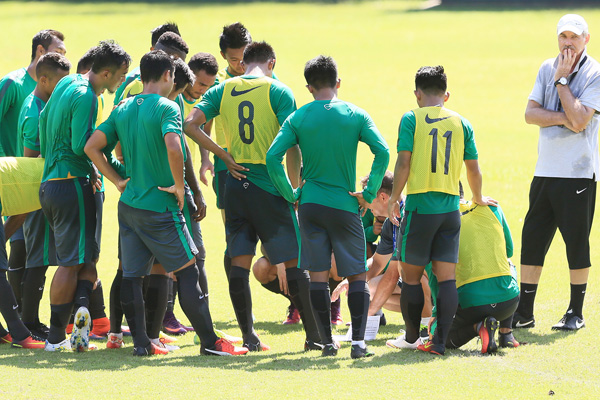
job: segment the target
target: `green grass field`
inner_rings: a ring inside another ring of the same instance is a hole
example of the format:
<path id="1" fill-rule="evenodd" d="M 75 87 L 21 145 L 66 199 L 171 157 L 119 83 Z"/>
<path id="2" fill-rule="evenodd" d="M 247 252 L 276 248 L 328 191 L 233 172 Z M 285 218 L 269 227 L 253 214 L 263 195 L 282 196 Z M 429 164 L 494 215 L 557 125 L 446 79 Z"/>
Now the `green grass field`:
<path id="1" fill-rule="evenodd" d="M 401 114 L 417 105 L 412 92 L 415 73 L 419 66 L 441 64 L 446 68 L 451 96 L 447 106 L 468 118 L 474 126 L 484 178 L 484 193 L 499 199 L 512 229 L 515 246 L 515 264 L 519 263 L 521 227 L 527 208 L 528 189 L 537 156 L 537 127 L 525 125 L 523 113 L 540 64 L 557 53 L 555 25 L 562 14 L 577 11 L 587 19 L 593 36 L 588 47 L 589 54 L 600 58 L 600 40 L 595 39 L 600 10 L 440 10 L 418 11 L 421 1 L 381 1 L 328 5 L 306 4 L 157 4 L 0 2 L 0 25 L 4 34 L 0 44 L 0 75 L 29 64 L 31 38 L 39 29 L 52 28 L 65 32 L 68 57 L 74 65 L 82 54 L 101 39 L 114 38 L 133 56 L 134 66 L 150 46 L 149 30 L 167 20 L 177 21 L 192 53 L 205 50 L 218 56 L 218 37 L 222 25 L 240 20 L 249 28 L 254 39 L 270 41 L 278 54 L 276 74 L 293 89 L 299 106 L 311 101 L 302 74 L 305 61 L 319 54 L 329 54 L 337 60 L 342 80 L 340 97 L 369 111 L 393 151 Z M 134 359 L 130 347 L 117 351 L 104 349 L 88 354 L 57 354 L 0 347 L 0 397 L 8 399 L 33 398 L 277 398 L 392 398 L 544 398 L 553 390 L 556 398 L 599 398 L 600 357 L 592 339 L 600 324 L 599 274 L 592 268 L 584 310 L 588 327 L 575 334 L 553 332 L 549 328 L 562 316 L 568 304 L 569 286 L 564 248 L 558 234 L 547 260 L 536 304 L 537 327 L 515 335 L 530 345 L 486 357 L 479 355 L 475 341 L 440 358 L 409 351 L 394 351 L 385 347 L 385 340 L 396 336 L 403 323 L 400 314 L 387 313 L 388 324 L 371 345 L 377 356 L 368 360 L 350 361 L 348 345 L 342 348 L 337 358 L 321 359 L 317 353 L 302 353 L 302 327 L 281 326 L 287 302 L 252 282 L 256 328 L 273 351 L 239 358 L 201 358 L 190 334 L 179 340 L 182 349 L 165 357 Z M 238 335 L 223 270 L 224 231 L 211 188 L 204 191 L 210 210 L 202 225 L 206 245 L 212 315 L 217 327 Z M 108 187 L 99 275 L 104 284 L 106 300 L 117 264 L 116 190 Z M 372 158 L 366 146 L 360 146 L 358 175 L 367 174 Z M 591 238 L 593 264 L 600 259 L 600 236 L 596 225 Z M 49 317 L 47 293 L 40 309 L 46 322 Z M 344 319 L 350 318 L 344 303 Z M 389 170 L 397 158 L 392 155 Z"/>

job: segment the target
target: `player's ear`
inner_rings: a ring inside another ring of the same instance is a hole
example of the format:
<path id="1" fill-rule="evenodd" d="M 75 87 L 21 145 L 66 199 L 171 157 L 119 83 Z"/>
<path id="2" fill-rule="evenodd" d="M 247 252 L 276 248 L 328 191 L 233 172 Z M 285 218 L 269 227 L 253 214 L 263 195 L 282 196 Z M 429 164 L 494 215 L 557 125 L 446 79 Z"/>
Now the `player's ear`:
<path id="1" fill-rule="evenodd" d="M 415 91 L 414 89 L 414 94 L 418 102 L 419 101 L 421 100 L 421 93 L 417 88 Z"/>
<path id="2" fill-rule="evenodd" d="M 311 92 L 311 95 L 314 91 L 314 88 L 309 84 L 307 84 L 306 87 L 310 94 Z"/>
<path id="3" fill-rule="evenodd" d="M 269 63 L 268 65 L 270 70 L 274 70 L 276 64 L 276 60 L 274 57 Z"/>
<path id="4" fill-rule="evenodd" d="M 36 50 L 36 58 L 38 58 L 45 54 L 46 54 L 47 50 L 40 44 L 38 44 Z"/>
<path id="5" fill-rule="evenodd" d="M 220 53 L 224 60 L 225 59 L 226 59 L 225 53 L 222 51 L 220 51 Z"/>
<path id="6" fill-rule="evenodd" d="M 446 92 L 444 96 L 444 102 L 447 102 L 450 96 L 450 92 Z"/>
<path id="7" fill-rule="evenodd" d="M 585 44 L 587 45 L 590 39 L 590 34 L 588 33 L 585 39 Z"/>
<path id="8" fill-rule="evenodd" d="M 336 84 L 335 88 L 338 89 L 340 88 L 341 84 L 341 80 L 339 77 L 336 82 Z"/>

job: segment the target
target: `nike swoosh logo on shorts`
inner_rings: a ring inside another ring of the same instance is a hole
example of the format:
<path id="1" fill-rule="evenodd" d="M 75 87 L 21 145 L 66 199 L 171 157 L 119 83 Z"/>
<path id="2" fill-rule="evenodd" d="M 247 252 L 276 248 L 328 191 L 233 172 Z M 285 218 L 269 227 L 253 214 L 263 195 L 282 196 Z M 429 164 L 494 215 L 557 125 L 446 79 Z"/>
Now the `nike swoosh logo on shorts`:
<path id="1" fill-rule="evenodd" d="M 444 120 L 450 118 L 450 116 L 441 118 L 436 118 L 430 119 L 428 116 L 428 114 L 426 114 L 425 121 L 426 123 L 430 124 Z"/>
<path id="2" fill-rule="evenodd" d="M 231 96 L 237 96 L 245 94 L 253 90 L 257 89 L 262 86 L 257 86 L 253 88 L 247 90 L 237 91 L 235 87 L 233 87 L 231 92 Z"/>
<path id="3" fill-rule="evenodd" d="M 581 193 L 587 189 L 587 187 L 581 190 L 576 190 L 576 193 L 577 195 Z"/>

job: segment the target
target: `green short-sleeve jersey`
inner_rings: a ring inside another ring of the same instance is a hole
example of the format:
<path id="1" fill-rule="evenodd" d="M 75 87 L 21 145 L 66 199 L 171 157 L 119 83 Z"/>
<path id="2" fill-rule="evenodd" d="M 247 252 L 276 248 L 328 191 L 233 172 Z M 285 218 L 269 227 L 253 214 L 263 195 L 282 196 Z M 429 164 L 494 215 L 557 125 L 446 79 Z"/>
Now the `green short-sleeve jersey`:
<path id="1" fill-rule="evenodd" d="M 40 148 L 41 154 L 45 159 L 43 182 L 53 179 L 61 179 L 73 177 L 87 177 L 92 171 L 92 165 L 84 150 L 85 144 L 95 129 L 98 109 L 98 98 L 88 79 L 79 74 L 72 74 L 61 79 L 55 88 L 52 95 L 40 115 Z"/>
<path id="2" fill-rule="evenodd" d="M 20 114 L 18 124 L 18 135 L 21 148 L 25 147 L 31 150 L 40 151 L 39 126 L 39 116 L 46 103 L 32 93 L 26 99 L 23 104 Z"/>
<path id="3" fill-rule="evenodd" d="M 277 120 L 277 123 L 281 126 L 290 114 L 296 110 L 296 103 L 292 92 L 289 87 L 277 80 L 271 78 L 269 92 L 269 102 L 271 109 Z M 225 81 L 209 89 L 204 95 L 200 103 L 195 106 L 204 113 L 208 121 L 220 115 L 223 108 L 222 103 L 224 96 L 224 91 L 227 84 L 228 80 Z M 273 184 L 267 170 L 266 165 L 262 164 L 246 163 L 240 163 L 250 170 L 244 172 L 248 179 L 262 189 L 272 194 L 279 196 L 279 193 Z M 262 77 L 244 75 L 240 78 L 247 80 L 257 79 Z M 225 134 L 239 135 L 239 132 L 225 132 Z M 236 110 L 235 118 L 239 118 Z M 233 96 L 238 96 L 235 92 Z"/>
<path id="4" fill-rule="evenodd" d="M 288 118 L 285 122 L 267 154 L 267 166 L 273 182 L 285 199 L 292 203 L 299 198 L 301 204 L 314 203 L 354 213 L 358 211 L 358 200 L 348 193 L 356 190 L 356 163 L 358 142 L 365 142 L 375 156 L 371 169 L 369 182 L 363 193 L 364 199 L 371 203 L 379 189 L 389 161 L 389 148 L 371 118 L 365 111 L 350 103 L 336 99 L 314 101 L 302 107 Z M 301 190 L 293 190 L 281 163 L 285 152 L 296 144 L 300 146 L 303 162 L 303 178 L 306 182 Z"/>
<path id="5" fill-rule="evenodd" d="M 123 100 L 123 95 L 125 88 L 131 84 L 135 79 L 140 79 L 141 75 L 139 66 L 128 73 L 123 83 L 119 87 L 115 93 L 113 105 L 115 106 L 118 105 L 121 100 Z"/>
<path id="6" fill-rule="evenodd" d="M 405 207 L 407 211 L 416 211 L 422 214 L 440 214 L 455 211 L 459 209 L 459 196 L 438 192 L 426 192 L 428 193 L 412 194 L 407 196 Z M 416 126 L 416 118 L 413 112 L 409 111 L 402 117 L 399 129 L 399 134 L 397 146 L 397 151 L 413 151 L 414 137 Z M 462 117 L 461 118 L 463 129 L 465 149 L 464 152 L 464 160 L 474 160 L 478 159 L 478 155 L 474 139 L 473 129 L 469 121 Z"/>
<path id="7" fill-rule="evenodd" d="M 113 111 L 108 119 L 97 128 L 107 136 L 107 149 L 112 149 L 120 140 L 127 177 L 131 178 L 120 199 L 126 204 L 132 207 L 156 212 L 177 211 L 178 207 L 176 197 L 172 194 L 161 191 L 157 187 L 168 187 L 173 185 L 174 181 L 168 161 L 167 148 L 164 141 L 164 136 L 171 132 L 182 135 L 182 128 L 180 111 L 176 103 L 157 94 L 138 95 L 127 100 Z"/>
<path id="8" fill-rule="evenodd" d="M 19 117 L 23 103 L 35 88 L 36 82 L 29 74 L 25 68 L 20 69 L 12 72 L 0 79 L 0 157 L 13 156 L 19 157 L 23 155 L 23 151 L 22 142 L 19 141 L 17 131 Z"/>

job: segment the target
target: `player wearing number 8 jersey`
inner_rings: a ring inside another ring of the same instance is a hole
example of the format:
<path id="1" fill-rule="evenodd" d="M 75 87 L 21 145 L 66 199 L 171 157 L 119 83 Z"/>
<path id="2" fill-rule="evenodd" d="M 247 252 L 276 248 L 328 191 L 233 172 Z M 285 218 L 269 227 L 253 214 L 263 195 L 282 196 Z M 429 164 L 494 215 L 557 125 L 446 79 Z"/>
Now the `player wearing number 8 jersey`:
<path id="1" fill-rule="evenodd" d="M 463 160 L 467 168 L 467 176 L 474 202 L 481 205 L 496 205 L 495 200 L 481 196 L 482 177 L 477 160 L 478 156 L 470 123 L 458 114 L 445 108 L 444 103 L 448 100 L 447 79 L 442 66 L 420 68 L 415 77 L 415 94 L 419 108 L 406 113 L 401 120 L 398 143 L 398 157 L 395 169 L 393 190 L 389 205 L 390 220 L 398 226 L 398 201 L 406 184 L 407 188 L 405 212 L 401 222 L 402 241 L 398 244 L 403 276 L 401 307 L 406 326 L 406 341 L 422 350 L 437 354 L 444 354 L 447 335 L 458 303 L 455 275 L 455 267 L 458 260 L 458 250 L 460 227 L 459 198 L 459 181 Z M 439 290 L 437 299 L 438 311 L 438 324 L 431 341 L 426 344 L 419 344 L 420 319 L 424 303 L 423 291 L 420 282 L 425 266 L 432 261 L 433 271 L 439 282 Z"/>
<path id="2" fill-rule="evenodd" d="M 297 109 L 291 90 L 284 84 L 271 78 L 276 60 L 272 47 L 264 42 L 253 42 L 244 49 L 243 63 L 246 72 L 243 76 L 229 79 L 210 89 L 186 120 L 185 131 L 187 135 L 223 160 L 230 172 L 227 178 L 224 201 L 227 248 L 232 260 L 229 276 L 229 289 L 232 302 L 243 337 L 245 347 L 252 351 L 268 348 L 260 342 L 253 327 L 252 304 L 249 283 L 249 274 L 258 238 L 263 244 L 272 264 L 284 263 L 290 296 L 300 313 L 306 333 L 305 349 L 320 349 L 318 329 L 310 305 L 308 272 L 297 268 L 299 248 L 296 229 L 297 223 L 293 208 L 279 193 L 270 179 L 266 165 L 266 153 L 286 118 Z M 226 139 L 227 153 L 199 127 L 217 115 L 221 116 Z M 290 163 L 288 158 L 289 172 L 296 187 L 299 179 L 299 163 Z M 293 160 L 299 160 L 298 147 L 294 146 L 291 150 L 296 156 Z"/>

